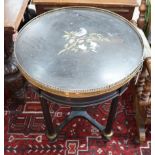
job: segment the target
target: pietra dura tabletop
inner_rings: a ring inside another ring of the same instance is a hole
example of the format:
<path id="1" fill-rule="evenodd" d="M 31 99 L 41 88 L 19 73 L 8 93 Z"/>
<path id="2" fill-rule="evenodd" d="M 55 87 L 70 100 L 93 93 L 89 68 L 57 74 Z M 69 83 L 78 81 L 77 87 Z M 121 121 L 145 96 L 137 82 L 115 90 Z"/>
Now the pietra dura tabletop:
<path id="1" fill-rule="evenodd" d="M 128 83 L 139 71 L 143 62 L 143 45 L 141 37 L 133 25 L 124 18 L 109 11 L 90 7 L 68 7 L 47 12 L 31 20 L 19 33 L 15 45 L 15 56 L 20 70 L 28 81 L 41 91 L 46 92 L 49 96 L 53 94 L 52 98 L 60 98 L 61 100 L 66 99 L 66 106 L 69 99 L 77 100 L 75 107 L 81 106 L 80 100 L 89 100 L 93 106 L 93 104 L 90 100 L 90 98 L 97 97 L 101 98 L 110 93 L 118 90 Z M 42 106 L 46 124 L 48 126 L 47 119 L 48 108 L 44 106 L 47 105 L 43 99 Z M 48 134 L 56 137 L 55 131 L 52 127 L 47 127 L 48 131 Z M 104 127 L 94 123 L 102 132 L 105 132 Z M 111 115 L 109 119 L 112 119 L 115 114 L 115 110 L 111 110 Z M 112 105 L 114 107 L 116 99 Z M 65 105 L 65 101 L 61 103 Z M 111 131 L 111 126 L 109 131 Z"/>

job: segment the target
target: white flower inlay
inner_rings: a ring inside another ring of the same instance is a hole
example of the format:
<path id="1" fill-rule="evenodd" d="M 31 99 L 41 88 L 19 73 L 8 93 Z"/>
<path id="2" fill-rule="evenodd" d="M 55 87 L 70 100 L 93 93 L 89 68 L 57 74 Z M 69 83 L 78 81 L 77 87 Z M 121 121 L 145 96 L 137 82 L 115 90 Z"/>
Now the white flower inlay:
<path id="1" fill-rule="evenodd" d="M 67 42 L 64 46 L 64 49 L 60 51 L 59 51 L 58 55 L 59 55 L 65 52 L 76 52 L 74 53 L 79 52 L 97 52 L 96 50 L 99 45 L 99 43 L 105 41 L 103 42 L 107 42 L 111 41 L 106 37 L 105 38 L 102 34 L 94 33 L 88 33 L 86 29 L 84 28 L 80 28 L 80 29 L 77 33 L 77 31 L 66 32 L 68 31 L 63 32 L 65 33 L 63 37 Z"/>

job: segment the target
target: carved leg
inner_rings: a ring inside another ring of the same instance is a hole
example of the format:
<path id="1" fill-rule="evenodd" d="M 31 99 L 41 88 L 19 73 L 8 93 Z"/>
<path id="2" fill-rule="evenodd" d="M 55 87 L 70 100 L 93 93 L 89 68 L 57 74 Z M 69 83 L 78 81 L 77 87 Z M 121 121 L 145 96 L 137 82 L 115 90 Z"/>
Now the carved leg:
<path id="1" fill-rule="evenodd" d="M 113 134 L 112 128 L 113 122 L 115 118 L 117 108 L 118 102 L 118 97 L 117 97 L 113 99 L 111 104 L 110 109 L 109 115 L 107 121 L 106 127 L 104 131 L 102 133 L 104 138 L 108 139 L 106 140 L 110 140 L 110 139 Z"/>
<path id="2" fill-rule="evenodd" d="M 140 143 L 143 143 L 144 142 L 146 137 L 145 130 L 145 124 L 142 116 L 140 112 L 140 108 L 141 108 L 139 105 L 139 100 L 136 96 L 135 100 L 136 110 L 136 120 L 138 135 L 138 139 Z"/>
<path id="3" fill-rule="evenodd" d="M 143 69 L 138 81 L 137 88 L 137 92 L 135 96 L 135 102 L 134 100 L 136 115 L 136 119 L 137 127 L 139 142 L 142 143 L 145 141 L 146 137 L 146 132 L 145 134 L 146 129 L 145 128 L 145 124 L 150 123 L 150 113 L 149 108 L 151 104 L 150 100 L 151 96 L 151 69 L 150 64 L 151 66 L 150 58 L 147 58 L 144 62 L 144 64 Z"/>
<path id="4" fill-rule="evenodd" d="M 140 12 L 139 17 L 137 21 L 137 23 L 138 27 L 142 29 L 143 30 L 145 26 L 145 18 L 146 4 L 146 0 L 142 0 L 141 3 L 140 8 L 139 6 L 139 10 Z"/>
<path id="5" fill-rule="evenodd" d="M 21 104 L 25 104 L 25 91 L 24 84 L 25 86 L 25 81 L 20 73 L 18 71 L 18 73 L 11 75 L 5 76 L 5 89 L 8 89 L 11 95 L 11 98 L 13 102 L 13 104 L 9 106 L 9 110 L 10 108 L 13 109 L 11 108 L 15 109 Z"/>
<path id="6" fill-rule="evenodd" d="M 139 142 L 142 143 L 145 141 L 146 137 L 146 133 L 144 132 L 146 132 L 145 125 L 144 121 L 142 120 L 143 119 L 138 117 L 138 119 L 136 115 L 136 119 L 138 130 L 137 128 L 138 132 L 139 136 L 138 134 L 139 138 Z"/>
<path id="7" fill-rule="evenodd" d="M 51 116 L 49 111 L 49 107 L 46 98 L 45 100 L 42 96 L 40 97 L 41 105 L 42 109 L 45 123 L 47 131 L 47 134 L 46 134 L 49 139 L 49 140 L 54 141 L 57 137 L 57 133 L 56 133 L 54 128 L 52 122 Z"/>
<path id="8" fill-rule="evenodd" d="M 8 108 L 12 108 L 14 109 L 20 104 L 24 104 L 25 102 L 25 80 L 21 74 L 20 73 L 17 67 L 14 57 L 11 57 L 6 60 L 5 61 L 4 69 L 5 73 L 5 89 L 8 89 L 11 95 L 11 100 L 12 98 L 13 104 Z"/>

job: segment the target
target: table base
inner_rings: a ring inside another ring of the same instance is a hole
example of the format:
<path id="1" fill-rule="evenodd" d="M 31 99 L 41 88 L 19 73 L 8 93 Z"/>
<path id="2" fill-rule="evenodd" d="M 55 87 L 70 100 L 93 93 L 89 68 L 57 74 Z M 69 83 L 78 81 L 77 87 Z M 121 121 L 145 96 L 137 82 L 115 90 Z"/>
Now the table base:
<path id="1" fill-rule="evenodd" d="M 104 141 L 106 141 L 110 140 L 113 134 L 112 128 L 113 122 L 115 118 L 118 102 L 118 96 L 113 99 L 110 108 L 109 115 L 108 117 L 106 126 L 102 125 L 89 115 L 86 110 L 86 107 L 73 107 L 72 106 L 70 115 L 65 118 L 65 120 L 60 124 L 62 125 L 57 126 L 55 130 L 52 123 L 52 120 L 50 115 L 49 108 L 47 102 L 47 100 L 41 96 L 40 98 L 41 102 L 41 104 L 43 112 L 45 123 L 47 131 L 47 134 L 46 134 L 50 141 L 54 141 L 58 136 L 61 130 L 72 120 L 77 117 L 81 117 L 87 120 L 93 125 L 100 131 Z"/>

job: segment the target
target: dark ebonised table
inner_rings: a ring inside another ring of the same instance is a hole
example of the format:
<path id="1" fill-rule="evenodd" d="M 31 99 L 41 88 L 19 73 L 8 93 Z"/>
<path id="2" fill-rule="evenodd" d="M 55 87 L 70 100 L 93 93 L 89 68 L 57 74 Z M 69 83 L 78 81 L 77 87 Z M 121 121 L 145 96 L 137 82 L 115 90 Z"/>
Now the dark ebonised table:
<path id="1" fill-rule="evenodd" d="M 42 108 L 47 130 L 47 135 L 50 140 L 55 140 L 61 130 L 68 122 L 76 117 L 82 117 L 86 119 L 91 123 L 98 128 L 106 141 L 112 136 L 112 124 L 116 113 L 118 98 L 126 89 L 129 82 L 139 71 L 143 63 L 143 45 L 142 40 L 139 34 L 132 24 L 122 17 L 109 11 L 90 7 L 68 7 L 50 11 L 39 16 L 32 20 L 20 31 L 15 44 L 15 51 L 14 53 L 20 70 L 26 79 L 34 86 L 34 90 L 39 94 L 41 101 Z M 61 125 L 54 129 L 52 123 L 47 102 L 47 100 L 53 101 L 59 104 L 70 106 L 72 110 L 70 114 Z M 102 125 L 90 116 L 87 112 L 86 108 L 89 106 L 93 106 L 107 101 L 112 99 L 112 101 L 106 126 Z"/>

